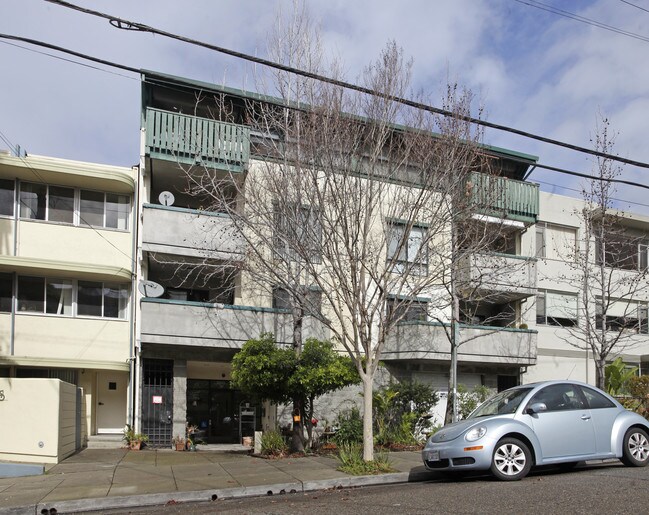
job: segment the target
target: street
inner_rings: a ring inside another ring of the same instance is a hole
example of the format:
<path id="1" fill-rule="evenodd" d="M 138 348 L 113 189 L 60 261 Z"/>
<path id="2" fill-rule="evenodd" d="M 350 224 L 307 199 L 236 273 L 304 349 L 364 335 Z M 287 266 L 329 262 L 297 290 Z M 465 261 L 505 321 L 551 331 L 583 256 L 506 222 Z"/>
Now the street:
<path id="1" fill-rule="evenodd" d="M 477 476 L 461 478 L 447 478 L 433 474 L 430 481 L 417 483 L 325 491 L 269 497 L 215 501 L 211 503 L 171 504 L 167 506 L 105 512 L 112 514 L 194 514 L 225 513 L 234 515 L 253 514 L 332 514 L 341 515 L 367 513 L 375 515 L 442 513 L 465 514 L 497 514 L 510 513 L 543 514 L 646 513 L 649 505 L 649 468 L 626 468 L 616 461 L 579 467 L 571 472 L 561 472 L 555 469 L 536 470 L 521 482 L 499 482 L 489 476 Z"/>

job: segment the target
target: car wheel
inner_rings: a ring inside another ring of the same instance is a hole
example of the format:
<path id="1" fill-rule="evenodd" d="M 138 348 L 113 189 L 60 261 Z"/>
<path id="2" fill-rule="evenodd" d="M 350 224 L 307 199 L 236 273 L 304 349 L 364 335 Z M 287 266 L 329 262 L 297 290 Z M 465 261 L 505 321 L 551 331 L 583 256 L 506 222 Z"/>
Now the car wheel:
<path id="1" fill-rule="evenodd" d="M 494 451 L 492 458 L 491 471 L 497 479 L 509 481 L 519 480 L 525 477 L 531 468 L 532 464 L 532 455 L 528 447 L 522 442 L 513 438 L 504 438 L 498 442 Z"/>
<path id="2" fill-rule="evenodd" d="M 646 430 L 636 427 L 629 429 L 625 434 L 623 444 L 623 454 L 621 461 L 628 466 L 643 467 L 649 464 L 649 436 Z"/>

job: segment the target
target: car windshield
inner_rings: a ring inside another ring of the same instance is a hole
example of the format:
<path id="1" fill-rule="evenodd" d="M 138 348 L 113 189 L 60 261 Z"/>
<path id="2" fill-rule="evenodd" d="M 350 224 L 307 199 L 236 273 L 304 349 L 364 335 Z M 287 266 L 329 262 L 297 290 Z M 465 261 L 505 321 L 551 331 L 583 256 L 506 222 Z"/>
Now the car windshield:
<path id="1" fill-rule="evenodd" d="M 511 414 L 515 412 L 521 402 L 533 388 L 516 388 L 503 391 L 487 400 L 472 412 L 467 418 L 469 419 L 500 414 Z"/>

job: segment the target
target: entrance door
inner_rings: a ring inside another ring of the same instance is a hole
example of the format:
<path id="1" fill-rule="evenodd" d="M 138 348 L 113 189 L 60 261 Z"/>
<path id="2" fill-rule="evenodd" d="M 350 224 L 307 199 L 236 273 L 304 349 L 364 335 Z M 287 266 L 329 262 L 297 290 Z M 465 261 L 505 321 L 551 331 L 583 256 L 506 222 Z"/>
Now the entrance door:
<path id="1" fill-rule="evenodd" d="M 96 417 L 97 433 L 101 434 L 113 433 L 122 433 L 126 421 L 128 374 L 124 372 L 101 371 L 97 373 Z"/>
<path id="2" fill-rule="evenodd" d="M 198 379 L 187 379 L 187 419 L 189 424 L 195 425 L 200 429 L 199 438 L 208 443 L 231 443 L 240 442 L 239 425 L 239 405 L 242 400 L 240 392 L 229 388 L 229 381 Z"/>
<path id="3" fill-rule="evenodd" d="M 152 446 L 168 446 L 172 443 L 173 395 L 173 360 L 144 359 L 142 363 L 142 393 L 141 408 L 142 432 L 148 435 L 149 439 L 148 444 Z"/>

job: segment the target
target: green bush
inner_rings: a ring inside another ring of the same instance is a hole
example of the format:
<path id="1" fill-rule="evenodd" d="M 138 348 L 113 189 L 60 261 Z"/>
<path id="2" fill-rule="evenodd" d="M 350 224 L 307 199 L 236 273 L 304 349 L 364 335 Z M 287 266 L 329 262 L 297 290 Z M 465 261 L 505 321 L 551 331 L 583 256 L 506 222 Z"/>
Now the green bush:
<path id="1" fill-rule="evenodd" d="M 375 452 L 374 461 L 367 462 L 363 460 L 363 449 L 361 444 L 355 443 L 347 443 L 340 446 L 338 450 L 338 456 L 341 463 L 339 470 L 354 475 L 363 475 L 378 474 L 393 471 L 387 453 Z"/>
<path id="2" fill-rule="evenodd" d="M 280 456 L 288 452 L 288 447 L 282 434 L 278 431 L 274 430 L 274 431 L 263 432 L 261 440 L 261 453 L 264 455 Z"/>
<path id="3" fill-rule="evenodd" d="M 373 396 L 374 408 L 375 443 L 380 446 L 403 445 L 413 445 L 418 443 L 415 433 L 417 423 L 421 416 L 429 413 L 438 401 L 438 396 L 431 386 L 423 383 L 408 381 L 393 383 L 376 391 Z"/>
<path id="4" fill-rule="evenodd" d="M 457 384 L 458 406 L 458 414 L 460 419 L 465 419 L 476 407 L 487 399 L 493 392 L 487 387 L 482 385 L 474 386 L 472 390 L 468 390 L 466 386 L 462 384 Z"/>
<path id="5" fill-rule="evenodd" d="M 363 441 L 363 421 L 360 415 L 360 411 L 357 407 L 353 407 L 340 413 L 337 418 L 335 424 L 338 428 L 333 438 L 334 442 L 339 446 L 347 444 L 360 443 Z"/>

